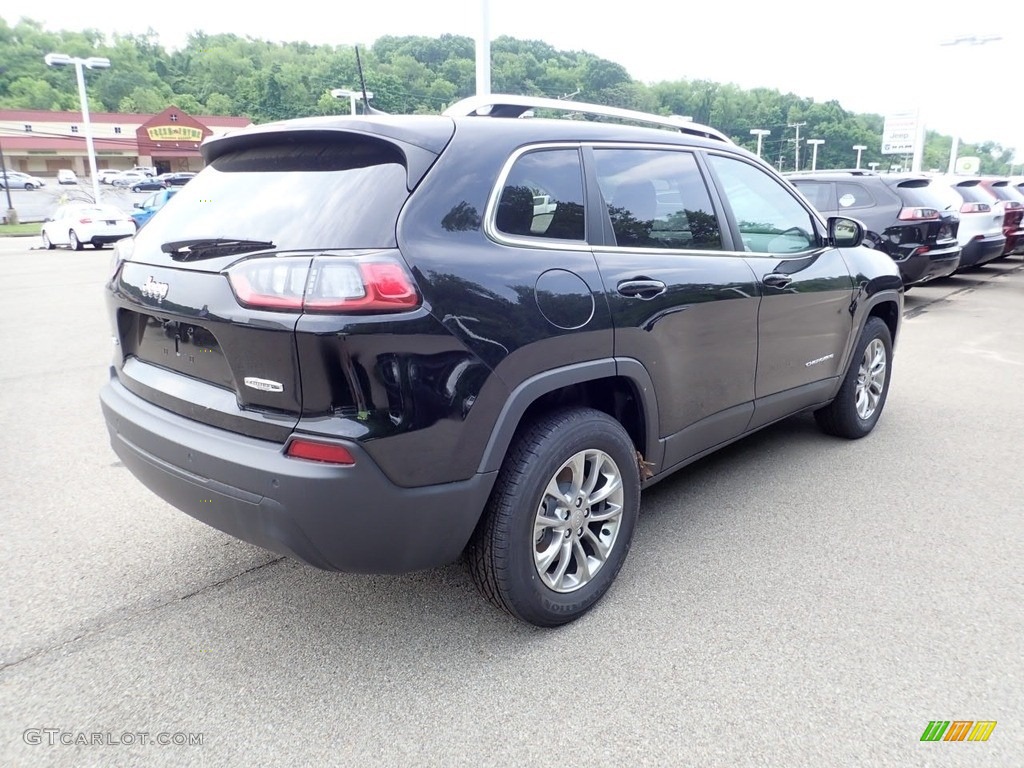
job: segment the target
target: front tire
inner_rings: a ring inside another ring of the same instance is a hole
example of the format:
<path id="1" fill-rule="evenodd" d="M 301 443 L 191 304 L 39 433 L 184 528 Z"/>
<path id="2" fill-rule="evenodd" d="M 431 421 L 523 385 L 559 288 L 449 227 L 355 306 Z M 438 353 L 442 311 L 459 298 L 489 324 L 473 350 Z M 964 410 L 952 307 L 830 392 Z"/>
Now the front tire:
<path id="1" fill-rule="evenodd" d="M 35 189 L 35 185 L 31 183 L 25 183 L 24 188 L 26 190 L 30 191 Z"/>
<path id="2" fill-rule="evenodd" d="M 79 239 L 75 231 L 70 229 L 69 234 L 69 247 L 74 250 L 80 251 L 84 249 L 84 245 Z"/>
<path id="3" fill-rule="evenodd" d="M 860 336 L 848 369 L 836 398 L 827 406 L 815 412 L 815 418 L 820 428 L 829 434 L 850 439 L 858 439 L 870 433 L 877 423 L 885 404 L 891 376 L 892 346 L 891 334 L 887 325 L 880 317 L 869 317 Z"/>
<path id="4" fill-rule="evenodd" d="M 543 628 L 567 624 L 588 612 L 607 591 L 627 556 L 639 511 L 640 479 L 635 447 L 622 426 L 605 413 L 587 408 L 572 408 L 540 417 L 519 432 L 502 466 L 488 505 L 469 545 L 468 556 L 471 573 L 481 593 L 496 606 L 522 620 Z"/>
<path id="5" fill-rule="evenodd" d="M 42 239 L 43 247 L 48 250 L 52 250 L 56 247 L 45 232 L 41 234 Z"/>

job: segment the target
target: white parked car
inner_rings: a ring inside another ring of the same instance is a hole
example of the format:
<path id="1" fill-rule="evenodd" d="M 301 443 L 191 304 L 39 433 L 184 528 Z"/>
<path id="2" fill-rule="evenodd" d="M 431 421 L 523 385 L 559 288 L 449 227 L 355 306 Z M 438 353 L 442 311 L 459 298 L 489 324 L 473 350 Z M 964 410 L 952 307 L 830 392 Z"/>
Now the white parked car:
<path id="1" fill-rule="evenodd" d="M 73 170 L 69 169 L 62 169 L 57 171 L 57 180 L 59 185 L 71 185 L 79 183 L 77 177 Z"/>
<path id="2" fill-rule="evenodd" d="M 8 186 L 13 189 L 23 189 L 30 190 L 39 188 L 45 185 L 44 181 L 38 177 L 17 171 L 7 169 L 6 174 L 0 172 L 0 188 L 4 188 Z"/>
<path id="3" fill-rule="evenodd" d="M 59 245 L 65 245 L 74 250 L 82 250 L 87 243 L 98 249 L 105 245 L 133 235 L 135 231 L 135 226 L 131 216 L 112 206 L 87 203 L 74 203 L 62 206 L 42 225 L 41 232 L 43 246 L 48 249 L 53 249 Z"/>
<path id="4" fill-rule="evenodd" d="M 113 186 L 126 187 L 130 187 L 136 184 L 147 181 L 150 177 L 140 171 L 128 170 L 111 177 L 109 183 Z"/>
<path id="5" fill-rule="evenodd" d="M 981 266 L 1001 256 L 1006 244 L 1006 237 L 1003 230 L 1003 223 L 1006 204 L 982 186 L 978 177 L 970 177 L 942 175 L 935 178 L 943 184 L 934 186 L 947 196 L 950 210 L 959 210 L 960 222 L 957 237 L 962 249 L 960 264 L 957 271 Z"/>
<path id="6" fill-rule="evenodd" d="M 115 169 L 106 169 L 97 171 L 97 178 L 100 184 L 110 184 L 112 179 L 122 173 L 122 171 Z"/>

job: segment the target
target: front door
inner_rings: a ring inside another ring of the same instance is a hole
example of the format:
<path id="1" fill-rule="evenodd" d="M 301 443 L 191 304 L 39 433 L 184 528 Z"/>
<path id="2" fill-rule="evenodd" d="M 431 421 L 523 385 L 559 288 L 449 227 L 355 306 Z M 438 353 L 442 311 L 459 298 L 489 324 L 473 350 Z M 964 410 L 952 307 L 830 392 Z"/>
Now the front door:
<path id="1" fill-rule="evenodd" d="M 637 359 L 651 375 L 659 405 L 661 438 L 666 445 L 663 470 L 744 432 L 753 410 L 759 296 L 755 276 L 743 255 L 732 249 L 732 240 L 712 202 L 703 174 L 693 152 L 671 148 L 601 147 L 593 147 L 591 155 L 607 216 L 605 244 L 594 249 L 611 307 L 616 356 Z"/>

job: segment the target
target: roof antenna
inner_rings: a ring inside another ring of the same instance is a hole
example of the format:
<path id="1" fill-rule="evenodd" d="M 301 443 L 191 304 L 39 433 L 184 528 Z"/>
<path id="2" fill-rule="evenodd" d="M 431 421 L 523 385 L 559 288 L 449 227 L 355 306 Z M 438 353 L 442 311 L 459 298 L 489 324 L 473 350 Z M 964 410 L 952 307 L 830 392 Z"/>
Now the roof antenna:
<path id="1" fill-rule="evenodd" d="M 355 46 L 355 51 L 361 91 L 364 107 L 364 114 L 388 114 L 380 110 L 375 109 L 369 105 L 367 90 L 366 89 L 358 46 Z"/>

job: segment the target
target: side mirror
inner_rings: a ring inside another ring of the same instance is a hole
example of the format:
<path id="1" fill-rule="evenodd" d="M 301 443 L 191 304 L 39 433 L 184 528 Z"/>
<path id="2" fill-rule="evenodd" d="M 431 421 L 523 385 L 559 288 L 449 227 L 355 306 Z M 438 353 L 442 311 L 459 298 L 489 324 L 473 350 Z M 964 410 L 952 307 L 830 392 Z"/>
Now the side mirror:
<path id="1" fill-rule="evenodd" d="M 828 233 L 830 245 L 841 248 L 852 248 L 863 244 L 866 230 L 863 224 L 855 219 L 843 217 L 828 217 Z"/>

